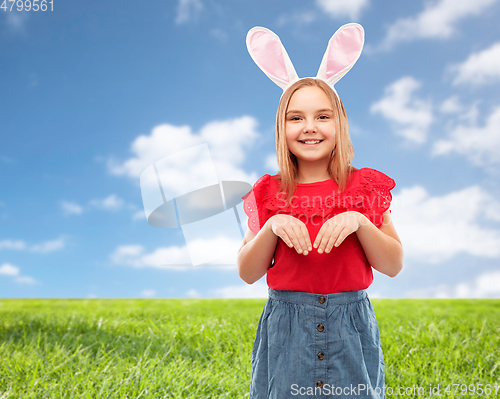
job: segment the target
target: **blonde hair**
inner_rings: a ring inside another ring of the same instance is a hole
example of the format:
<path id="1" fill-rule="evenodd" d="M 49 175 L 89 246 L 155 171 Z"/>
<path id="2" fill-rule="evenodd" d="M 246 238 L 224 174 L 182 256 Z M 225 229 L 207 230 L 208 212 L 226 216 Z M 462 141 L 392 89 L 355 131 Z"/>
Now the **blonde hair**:
<path id="1" fill-rule="evenodd" d="M 311 78 L 303 78 L 293 84 L 284 92 L 279 104 L 276 117 L 276 143 L 277 159 L 280 172 L 276 180 L 281 180 L 279 191 L 287 193 L 286 201 L 288 205 L 291 198 L 294 194 L 296 190 L 296 179 L 298 175 L 298 163 L 296 157 L 288 148 L 285 134 L 286 118 L 286 113 L 291 98 L 296 91 L 304 87 L 318 87 L 322 89 L 330 100 L 334 111 L 335 124 L 336 128 L 335 143 L 334 149 L 331 154 L 330 161 L 328 165 L 328 171 L 339 187 L 339 192 L 344 191 L 351 172 L 355 169 L 350 164 L 354 156 L 354 149 L 350 139 L 347 116 L 342 102 L 330 86 L 322 80 Z"/>

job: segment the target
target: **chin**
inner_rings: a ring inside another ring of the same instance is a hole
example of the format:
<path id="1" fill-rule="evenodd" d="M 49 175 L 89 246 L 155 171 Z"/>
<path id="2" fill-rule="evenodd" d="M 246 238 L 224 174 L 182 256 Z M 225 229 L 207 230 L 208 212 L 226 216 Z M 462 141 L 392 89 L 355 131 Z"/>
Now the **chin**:
<path id="1" fill-rule="evenodd" d="M 330 154 L 318 156 L 319 155 L 310 155 L 297 153 L 299 154 L 295 156 L 298 158 L 304 161 L 312 162 L 325 161 L 329 160 Z"/>

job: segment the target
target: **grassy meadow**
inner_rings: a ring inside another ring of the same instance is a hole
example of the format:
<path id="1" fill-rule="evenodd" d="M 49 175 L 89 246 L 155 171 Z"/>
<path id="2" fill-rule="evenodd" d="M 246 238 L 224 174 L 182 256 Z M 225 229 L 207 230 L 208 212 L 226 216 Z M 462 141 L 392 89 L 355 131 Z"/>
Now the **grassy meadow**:
<path id="1" fill-rule="evenodd" d="M 0 299 L 0 399 L 27 398 L 243 398 L 248 396 L 251 351 L 258 321 L 266 300 L 172 299 Z M 451 397 L 462 398 L 487 397 L 500 399 L 500 300 L 443 300 L 373 299 L 381 334 L 386 367 L 386 387 L 392 387 L 394 398 L 398 388 L 422 387 L 425 391 L 405 390 L 405 398 Z M 449 388 L 451 393 L 444 392 L 448 384 L 461 384 Z M 484 391 L 489 384 L 491 392 Z M 479 396 L 478 386 L 483 390 Z"/>

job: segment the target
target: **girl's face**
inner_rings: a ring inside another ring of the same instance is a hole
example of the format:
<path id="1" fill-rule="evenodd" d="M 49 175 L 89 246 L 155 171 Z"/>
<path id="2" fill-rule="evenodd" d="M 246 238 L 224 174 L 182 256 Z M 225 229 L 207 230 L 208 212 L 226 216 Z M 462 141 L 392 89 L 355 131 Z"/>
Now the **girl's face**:
<path id="1" fill-rule="evenodd" d="M 327 163 L 335 146 L 335 124 L 333 107 L 326 93 L 320 88 L 316 86 L 306 86 L 296 91 L 290 99 L 285 118 L 285 133 L 288 149 L 299 159 L 305 161 L 318 161 L 325 160 Z"/>

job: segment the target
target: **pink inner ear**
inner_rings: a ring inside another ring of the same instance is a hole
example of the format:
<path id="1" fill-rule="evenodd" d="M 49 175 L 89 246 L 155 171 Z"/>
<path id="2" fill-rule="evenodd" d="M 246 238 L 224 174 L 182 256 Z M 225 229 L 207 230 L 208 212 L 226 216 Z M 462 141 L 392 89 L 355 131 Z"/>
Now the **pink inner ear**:
<path id="1" fill-rule="evenodd" d="M 356 61 L 360 53 L 363 43 L 363 34 L 360 28 L 356 27 L 351 27 L 343 30 L 336 35 L 335 36 L 330 44 L 326 68 L 326 78 L 328 79 L 341 71 Z"/>
<path id="2" fill-rule="evenodd" d="M 281 43 L 275 38 L 267 32 L 258 31 L 253 33 L 250 39 L 250 45 L 253 57 L 257 62 L 260 68 L 266 73 L 274 77 L 276 77 L 286 82 L 289 82 L 288 74 L 286 68 Z"/>

